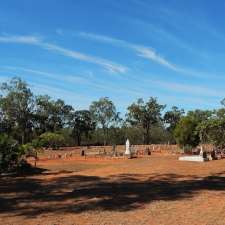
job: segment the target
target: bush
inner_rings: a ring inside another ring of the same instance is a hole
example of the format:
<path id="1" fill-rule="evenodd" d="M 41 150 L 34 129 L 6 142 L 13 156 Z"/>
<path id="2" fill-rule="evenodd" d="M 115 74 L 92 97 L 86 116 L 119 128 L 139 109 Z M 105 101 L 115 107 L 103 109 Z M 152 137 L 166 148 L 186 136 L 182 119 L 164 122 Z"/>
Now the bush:
<path id="1" fill-rule="evenodd" d="M 41 142 L 40 139 L 41 138 L 35 138 L 37 139 L 33 139 L 31 143 L 31 145 L 33 148 L 34 149 L 41 149 L 43 147 Z"/>
<path id="2" fill-rule="evenodd" d="M 188 116 L 181 118 L 174 131 L 174 135 L 177 143 L 178 143 L 180 147 L 184 147 L 189 148 L 196 147 L 199 143 L 200 141 L 199 134 L 197 131 L 198 122 L 192 118 Z"/>
<path id="3" fill-rule="evenodd" d="M 34 147 L 33 146 L 31 143 L 28 143 L 21 146 L 21 148 L 22 148 L 24 153 L 27 153 L 33 150 Z"/>
<path id="4" fill-rule="evenodd" d="M 46 133 L 41 134 L 39 138 L 39 143 L 36 143 L 36 145 L 38 145 L 42 147 L 55 149 L 59 149 L 59 147 L 63 146 L 65 144 L 65 140 L 63 136 L 63 135 L 55 133 L 50 132 L 46 132 Z"/>
<path id="5" fill-rule="evenodd" d="M 19 164 L 22 156 L 24 153 L 24 149 L 17 144 L 19 143 L 7 135 L 6 134 L 2 134 L 1 136 L 0 134 L 0 172 L 5 172 L 14 170 Z"/>

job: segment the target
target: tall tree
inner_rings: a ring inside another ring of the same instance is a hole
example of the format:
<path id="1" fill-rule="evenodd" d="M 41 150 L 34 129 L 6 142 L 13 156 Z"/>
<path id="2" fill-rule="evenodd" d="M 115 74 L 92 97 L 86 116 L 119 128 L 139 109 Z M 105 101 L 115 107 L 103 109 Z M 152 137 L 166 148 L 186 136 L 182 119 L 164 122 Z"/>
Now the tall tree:
<path id="1" fill-rule="evenodd" d="M 158 103 L 156 98 L 150 97 L 148 101 L 146 102 L 145 103 L 143 99 L 138 99 L 136 103 L 134 103 L 128 107 L 127 119 L 130 124 L 136 126 L 138 126 L 142 128 L 144 132 L 143 133 L 144 143 L 149 145 L 150 141 L 150 133 L 153 126 L 161 121 L 161 113 L 162 111 L 165 107 L 165 105 L 161 105 Z"/>
<path id="2" fill-rule="evenodd" d="M 73 110 L 73 107 L 69 105 L 66 105 L 63 100 L 59 99 L 55 101 L 56 100 L 52 100 L 49 96 L 45 95 L 43 96 L 37 96 L 36 99 L 36 117 L 38 122 L 37 125 L 40 133 L 47 132 L 47 131 L 54 132 L 58 131 L 59 130 L 65 126 L 69 121 L 71 114 Z"/>
<path id="3" fill-rule="evenodd" d="M 76 111 L 73 113 L 73 117 L 70 123 L 70 125 L 72 128 L 72 133 L 76 140 L 78 146 L 82 145 L 81 144 L 82 139 L 82 135 L 85 135 L 86 139 L 88 139 L 90 132 L 90 131 L 94 130 L 95 126 L 95 124 L 91 117 L 91 114 L 89 110 L 78 110 L 80 111 Z"/>
<path id="4" fill-rule="evenodd" d="M 190 116 L 185 116 L 184 118 L 183 116 L 177 125 L 174 131 L 174 135 L 176 139 L 176 142 L 182 147 L 194 147 L 198 145 L 200 141 L 200 139 L 198 131 L 198 124 L 199 126 L 198 120 Z"/>
<path id="5" fill-rule="evenodd" d="M 177 108 L 179 107 L 173 106 L 171 110 L 166 112 L 164 115 L 164 122 L 166 123 L 167 127 L 167 128 L 170 132 L 174 132 L 173 131 L 184 113 L 184 110 L 182 109 Z"/>
<path id="6" fill-rule="evenodd" d="M 0 108 L 2 120 L 6 122 L 7 126 L 10 126 L 14 136 L 18 139 L 20 143 L 24 143 L 29 141 L 31 132 L 32 134 L 33 121 L 34 99 L 33 94 L 28 86 L 26 82 L 23 81 L 19 78 L 16 77 L 11 79 L 8 83 L 2 83 L 0 88 L 3 94 L 0 98 Z"/>
<path id="7" fill-rule="evenodd" d="M 214 112 L 209 110 L 203 110 L 197 109 L 193 111 L 189 111 L 187 114 L 187 116 L 191 117 L 192 118 L 198 122 L 199 123 L 201 123 L 203 121 L 210 119 L 210 118 Z"/>
<path id="8" fill-rule="evenodd" d="M 108 129 L 111 124 L 116 121 L 117 117 L 118 117 L 118 113 L 116 112 L 116 108 L 112 101 L 107 97 L 103 97 L 105 98 L 101 98 L 97 101 L 92 102 L 89 109 L 91 113 L 93 119 L 96 123 L 96 124 L 102 128 L 104 137 L 104 145 L 106 145 L 106 142 L 108 138 Z"/>
<path id="9" fill-rule="evenodd" d="M 214 110 L 209 118 L 205 119 L 199 124 L 198 128 L 200 137 L 202 142 L 209 143 L 210 143 L 220 148 L 224 148 L 225 146 L 225 109 L 224 107 L 217 110 Z"/>

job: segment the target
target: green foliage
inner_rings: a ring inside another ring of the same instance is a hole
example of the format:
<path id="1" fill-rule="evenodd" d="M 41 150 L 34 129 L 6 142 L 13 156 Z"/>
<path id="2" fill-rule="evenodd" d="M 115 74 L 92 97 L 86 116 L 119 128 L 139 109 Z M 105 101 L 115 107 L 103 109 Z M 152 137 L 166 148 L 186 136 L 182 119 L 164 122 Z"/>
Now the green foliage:
<path id="1" fill-rule="evenodd" d="M 69 127 L 63 128 L 59 131 L 57 133 L 63 136 L 64 140 L 64 146 L 72 146 L 76 145 L 76 143 L 72 134 L 73 130 L 72 127 L 68 126 Z"/>
<path id="2" fill-rule="evenodd" d="M 188 116 L 194 120 L 199 124 L 202 122 L 207 120 L 210 119 L 213 113 L 212 111 L 208 110 L 202 110 L 196 109 L 198 110 L 190 111 L 188 112 L 187 115 Z"/>
<path id="3" fill-rule="evenodd" d="M 1 134 L 0 137 L 0 172 L 3 172 L 10 171 L 16 168 L 19 164 L 21 157 L 24 153 L 24 149 L 20 147 L 19 148 L 18 142 L 13 139 L 7 135 L 5 134 Z"/>
<path id="4" fill-rule="evenodd" d="M 37 122 L 37 126 L 36 129 L 37 129 L 39 133 L 48 132 L 46 131 L 54 132 L 58 131 L 64 127 L 69 122 L 73 109 L 73 107 L 69 105 L 66 105 L 63 100 L 59 99 L 55 101 L 50 98 L 49 96 L 45 95 L 43 96 L 37 96 L 36 99 L 36 114 L 35 114 Z"/>
<path id="5" fill-rule="evenodd" d="M 58 149 L 60 148 L 58 147 L 62 147 L 65 143 L 65 140 L 63 136 L 60 134 L 50 132 L 46 132 L 46 133 L 41 134 L 39 138 L 39 142 L 38 145 L 42 147 L 48 148 L 52 148 L 53 150 Z"/>
<path id="6" fill-rule="evenodd" d="M 101 98 L 97 101 L 92 102 L 92 103 L 89 108 L 93 121 L 95 122 L 97 126 L 99 126 L 103 129 L 104 137 L 104 146 L 106 143 L 106 141 L 108 137 L 108 130 L 109 126 L 113 124 L 118 118 L 118 113 L 116 112 L 116 108 L 112 101 L 108 98 L 106 97 L 102 98 Z"/>
<path id="7" fill-rule="evenodd" d="M 150 132 L 152 127 L 158 123 L 160 123 L 162 119 L 161 118 L 161 112 L 165 107 L 165 105 L 161 105 L 158 103 L 156 98 L 151 98 L 145 103 L 142 99 L 138 99 L 138 101 L 129 106 L 128 109 L 127 120 L 131 125 L 141 127 L 143 130 L 143 136 L 144 142 L 145 144 L 149 144 L 150 140 Z"/>
<path id="8" fill-rule="evenodd" d="M 33 139 L 31 143 L 30 143 L 33 148 L 36 149 L 41 149 L 43 147 L 41 142 L 39 138 L 34 138 L 36 139 Z"/>
<path id="9" fill-rule="evenodd" d="M 215 116 L 214 114 L 213 117 L 201 123 L 198 128 L 199 130 L 200 136 L 203 142 L 211 143 L 212 144 L 216 146 L 216 147 L 223 148 L 225 147 L 225 119 L 224 115 L 222 118 L 221 114 L 221 110 L 217 111 Z M 218 113 L 219 111 L 219 115 Z"/>
<path id="10" fill-rule="evenodd" d="M 164 115 L 164 122 L 168 125 L 167 128 L 170 132 L 173 132 L 177 124 L 180 120 L 183 114 L 184 114 L 184 110 L 183 109 L 179 110 L 178 107 L 174 106 L 173 106 L 171 110 L 166 112 Z"/>
<path id="11" fill-rule="evenodd" d="M 72 127 L 72 134 L 76 140 L 77 145 L 80 145 L 82 140 L 81 140 L 83 135 L 85 135 L 85 137 L 87 140 L 90 136 L 90 132 L 94 130 L 95 128 L 95 123 L 92 119 L 90 111 L 86 110 L 81 110 L 74 112 L 73 117 L 70 123 L 70 124 Z"/>
<path id="12" fill-rule="evenodd" d="M 186 146 L 194 147 L 198 145 L 200 141 L 199 134 L 197 130 L 198 123 L 193 117 L 189 116 L 185 116 L 184 118 L 183 116 L 177 125 L 174 131 L 174 136 L 176 140 L 177 143 L 182 147 L 188 147 Z"/>
<path id="13" fill-rule="evenodd" d="M 28 144 L 21 145 L 21 149 L 22 148 L 24 153 L 27 153 L 33 150 L 34 149 L 34 145 L 33 147 L 32 143 L 26 143 Z"/>
<path id="14" fill-rule="evenodd" d="M 33 95 L 31 91 L 28 87 L 26 83 L 19 78 L 14 78 L 8 83 L 2 83 L 0 89 L 5 95 L 0 97 L 0 106 L 1 118 L 2 124 L 5 124 L 3 132 L 7 131 L 11 133 L 9 134 L 18 139 L 19 142 L 23 144 L 29 141 L 33 125 L 33 118 L 34 102 Z"/>
<path id="15" fill-rule="evenodd" d="M 59 99 L 55 100 L 46 95 L 34 96 L 27 84 L 19 78 L 14 78 L 7 83 L 0 84 L 0 134 L 7 134 L 7 136 L 2 136 L 2 145 L 7 146 L 1 152 L 1 162 L 8 162 L 9 168 L 11 168 L 22 155 L 35 149 L 46 147 L 56 149 L 62 146 L 85 145 L 102 144 L 123 144 L 128 137 L 132 144 L 167 143 L 175 143 L 175 139 L 179 145 L 189 148 L 196 146 L 199 142 L 204 143 L 211 143 L 221 148 L 225 148 L 225 107 L 217 110 L 198 110 L 190 111 L 183 117 L 184 111 L 174 106 L 162 116 L 165 105 L 159 104 L 156 98 L 151 97 L 145 103 L 143 99 L 139 99 L 128 107 L 125 122 L 120 117 L 114 104 L 109 98 L 105 97 L 91 103 L 89 110 L 81 110 L 75 111 L 72 106 L 66 104 L 63 100 Z M 220 103 L 225 106 L 225 99 Z M 7 163 L 1 163 L 5 168 Z"/>

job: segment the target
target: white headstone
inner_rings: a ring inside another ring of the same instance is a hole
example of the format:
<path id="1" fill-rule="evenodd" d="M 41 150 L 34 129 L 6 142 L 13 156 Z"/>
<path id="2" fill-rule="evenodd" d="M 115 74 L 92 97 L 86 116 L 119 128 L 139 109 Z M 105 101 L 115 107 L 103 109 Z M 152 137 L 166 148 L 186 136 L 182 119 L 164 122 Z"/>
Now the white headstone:
<path id="1" fill-rule="evenodd" d="M 130 155 L 131 154 L 130 147 L 130 143 L 128 138 L 126 141 L 126 145 L 125 143 L 126 147 L 125 155 Z"/>
<path id="2" fill-rule="evenodd" d="M 182 161 L 188 161 L 199 162 L 203 162 L 208 161 L 208 159 L 204 159 L 203 157 L 199 155 L 194 155 L 196 156 L 183 156 L 179 157 L 179 160 Z"/>
<path id="3" fill-rule="evenodd" d="M 203 146 L 201 146 L 200 154 L 198 155 L 203 156 Z"/>
<path id="4" fill-rule="evenodd" d="M 183 156 L 179 157 L 179 160 L 182 161 L 189 161 L 200 162 L 204 162 L 210 160 L 206 157 L 205 159 L 203 156 L 204 153 L 203 146 L 201 146 L 200 154 L 199 155 L 189 156 Z"/>

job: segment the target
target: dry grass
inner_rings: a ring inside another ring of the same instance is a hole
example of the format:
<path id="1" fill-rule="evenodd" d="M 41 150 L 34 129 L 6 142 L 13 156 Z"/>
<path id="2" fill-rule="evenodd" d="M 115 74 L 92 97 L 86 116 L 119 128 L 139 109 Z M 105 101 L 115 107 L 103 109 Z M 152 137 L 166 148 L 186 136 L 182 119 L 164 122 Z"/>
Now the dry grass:
<path id="1" fill-rule="evenodd" d="M 12 225 L 41 225 L 104 224 L 124 224 L 177 225 L 200 225 L 205 224 L 209 225 L 225 224 L 225 161 L 221 160 L 204 163 L 181 162 L 177 160 L 177 156 L 153 155 L 148 158 L 140 158 L 129 160 L 109 160 L 93 159 L 81 160 L 78 158 L 62 159 L 39 162 L 38 166 L 40 169 L 36 175 L 23 176 L 19 177 L 1 177 L 0 184 L 0 224 L 5 225 L 9 224 Z"/>

